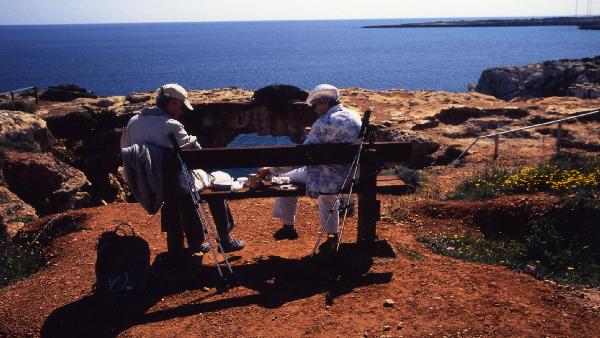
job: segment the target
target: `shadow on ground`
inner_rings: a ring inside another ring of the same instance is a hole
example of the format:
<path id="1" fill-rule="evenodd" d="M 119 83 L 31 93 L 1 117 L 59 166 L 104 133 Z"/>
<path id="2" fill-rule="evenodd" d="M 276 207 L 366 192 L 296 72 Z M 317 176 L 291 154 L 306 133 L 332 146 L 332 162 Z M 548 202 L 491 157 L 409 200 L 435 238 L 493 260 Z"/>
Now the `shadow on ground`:
<path id="1" fill-rule="evenodd" d="M 215 294 L 207 292 L 200 298 L 178 306 L 147 313 L 148 310 L 166 296 L 189 290 L 197 290 L 205 288 L 217 288 L 218 292 L 228 292 L 218 274 L 216 267 L 204 267 L 199 271 L 177 275 L 163 273 L 164 265 L 160 255 L 155 260 L 152 267 L 152 275 L 150 290 L 145 296 L 136 298 L 110 302 L 102 301 L 93 296 L 87 296 L 57 309 L 50 314 L 44 323 L 40 333 L 42 337 L 84 336 L 88 337 L 97 336 L 108 337 L 115 336 L 133 326 L 156 322 L 255 304 L 267 308 L 277 308 L 288 302 L 313 296 L 317 294 L 324 294 L 324 302 L 329 305 L 340 295 L 350 293 L 353 289 L 370 285 L 390 283 L 392 276 L 391 272 L 379 273 L 369 272 L 373 262 L 373 257 L 396 257 L 388 242 L 381 241 L 370 247 L 360 247 L 355 244 L 343 244 L 337 256 L 323 255 L 308 256 L 300 259 L 290 259 L 272 256 L 234 267 L 235 281 L 228 286 L 231 288 L 242 287 L 257 291 L 253 295 L 225 298 L 204 302 Z"/>

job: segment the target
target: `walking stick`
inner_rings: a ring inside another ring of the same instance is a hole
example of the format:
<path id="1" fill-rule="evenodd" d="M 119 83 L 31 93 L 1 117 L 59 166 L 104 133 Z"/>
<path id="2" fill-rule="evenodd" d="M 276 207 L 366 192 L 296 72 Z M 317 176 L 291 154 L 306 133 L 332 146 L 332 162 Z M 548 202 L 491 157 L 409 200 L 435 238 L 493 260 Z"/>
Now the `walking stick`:
<path id="1" fill-rule="evenodd" d="M 210 219 L 208 213 L 203 205 L 200 195 L 195 186 L 192 174 L 188 169 L 181 155 L 181 149 L 173 133 L 169 133 L 168 136 L 173 145 L 175 153 L 180 163 L 181 169 L 194 205 L 196 209 L 196 213 L 200 221 L 204 233 L 208 241 L 209 247 L 221 278 L 226 280 L 221 268 L 217 255 L 217 253 L 211 241 L 211 236 L 208 230 L 209 228 L 212 233 L 212 239 L 216 242 L 225 261 L 227 267 L 231 275 L 233 276 L 233 271 L 223 248 L 217 238 L 217 234 L 215 226 Z"/>
<path id="2" fill-rule="evenodd" d="M 359 134 L 361 142 L 360 142 L 358 151 L 353 160 L 346 176 L 341 186 L 343 190 L 352 172 L 352 178 L 346 203 L 349 204 L 351 196 L 356 179 L 360 162 L 360 155 L 362 151 L 363 144 L 369 135 L 369 124 L 370 116 L 372 112 L 371 109 L 367 109 L 364 113 Z M 327 219 L 324 225 L 322 225 L 321 229 L 311 255 L 312 256 L 315 254 L 319 244 L 326 229 L 326 227 L 335 209 L 336 203 L 340 205 L 340 197 L 336 194 L 336 199 L 332 207 L 329 212 Z M 346 218 L 349 209 L 345 208 L 344 213 L 343 220 L 335 250 L 337 253 L 341 241 Z M 341 194 L 343 198 L 343 194 Z"/>

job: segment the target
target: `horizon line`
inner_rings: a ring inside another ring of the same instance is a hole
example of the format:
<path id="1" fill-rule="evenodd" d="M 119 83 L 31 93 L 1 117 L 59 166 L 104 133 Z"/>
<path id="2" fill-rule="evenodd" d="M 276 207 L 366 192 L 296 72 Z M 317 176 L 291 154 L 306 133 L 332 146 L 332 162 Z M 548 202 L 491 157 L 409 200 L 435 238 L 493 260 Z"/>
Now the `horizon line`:
<path id="1" fill-rule="evenodd" d="M 136 24 L 172 24 L 177 23 L 181 24 L 186 23 L 241 23 L 264 22 L 303 22 L 326 21 L 356 21 L 379 20 L 403 20 L 412 19 L 416 20 L 423 19 L 480 19 L 509 18 L 559 18 L 561 17 L 586 18 L 600 17 L 600 15 L 585 16 L 563 15 L 554 15 L 552 16 L 481 16 L 429 17 L 410 17 L 388 18 L 347 18 L 325 19 L 260 19 L 238 20 L 217 20 L 195 21 L 142 21 L 120 22 L 100 22 L 78 23 L 34 23 L 12 24 L 0 24 L 0 27 L 19 26 L 42 26 L 81 25 L 109 25 L 113 24 L 117 25 Z"/>

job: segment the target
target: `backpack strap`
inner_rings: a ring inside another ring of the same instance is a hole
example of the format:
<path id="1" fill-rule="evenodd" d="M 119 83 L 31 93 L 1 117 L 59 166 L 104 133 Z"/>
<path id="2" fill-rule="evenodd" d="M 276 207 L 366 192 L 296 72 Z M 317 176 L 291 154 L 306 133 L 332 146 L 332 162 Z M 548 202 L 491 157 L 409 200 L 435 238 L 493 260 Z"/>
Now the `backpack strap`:
<path id="1" fill-rule="evenodd" d="M 116 227 L 114 231 L 115 234 L 118 234 L 120 232 L 125 236 L 137 236 L 137 234 L 133 227 L 128 223 L 123 222 L 116 226 Z M 127 227 L 130 229 L 131 235 L 127 235 L 129 234 L 122 228 L 124 228 Z"/>

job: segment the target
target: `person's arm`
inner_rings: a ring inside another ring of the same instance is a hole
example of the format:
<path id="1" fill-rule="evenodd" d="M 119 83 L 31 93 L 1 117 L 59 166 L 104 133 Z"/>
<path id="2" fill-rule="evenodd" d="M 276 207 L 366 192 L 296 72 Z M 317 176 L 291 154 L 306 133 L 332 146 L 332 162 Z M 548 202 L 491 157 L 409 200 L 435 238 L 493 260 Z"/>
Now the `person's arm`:
<path id="1" fill-rule="evenodd" d="M 303 143 L 305 145 L 307 144 L 322 143 L 322 137 L 326 132 L 323 127 L 322 123 L 319 122 L 321 121 L 316 121 L 312 126 L 306 138 Z"/>
<path id="2" fill-rule="evenodd" d="M 181 123 L 175 120 L 169 120 L 169 129 L 170 129 L 169 133 L 172 133 L 175 137 L 181 149 L 200 149 L 201 147 L 197 140 L 195 136 L 188 134 Z"/>

